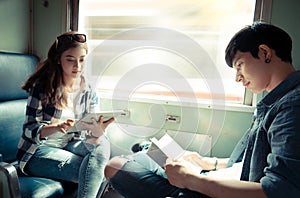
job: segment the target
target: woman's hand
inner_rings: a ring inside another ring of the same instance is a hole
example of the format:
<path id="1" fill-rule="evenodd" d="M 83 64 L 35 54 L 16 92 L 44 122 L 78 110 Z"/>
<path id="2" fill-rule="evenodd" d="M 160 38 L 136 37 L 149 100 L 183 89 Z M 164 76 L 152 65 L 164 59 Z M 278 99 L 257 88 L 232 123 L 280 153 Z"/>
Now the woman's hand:
<path id="1" fill-rule="evenodd" d="M 43 127 L 40 134 L 40 138 L 45 138 L 53 134 L 58 132 L 67 133 L 67 129 L 73 126 L 75 122 L 75 120 L 73 119 L 68 119 L 67 121 L 59 123 L 55 123 L 43 126 Z"/>
<path id="2" fill-rule="evenodd" d="M 100 116 L 98 121 L 97 122 L 95 118 L 92 118 L 92 124 L 88 124 L 88 123 L 82 121 L 81 124 L 85 127 L 91 131 L 91 136 L 95 138 L 99 138 L 100 137 L 104 134 L 105 130 L 109 124 L 111 124 L 115 119 L 113 117 L 108 120 L 104 121 L 103 120 L 103 116 Z"/>
<path id="3" fill-rule="evenodd" d="M 67 133 L 67 129 L 73 126 L 75 122 L 75 120 L 73 119 L 67 119 L 66 121 L 58 124 L 57 123 L 58 131 L 64 132 L 62 133 Z"/>

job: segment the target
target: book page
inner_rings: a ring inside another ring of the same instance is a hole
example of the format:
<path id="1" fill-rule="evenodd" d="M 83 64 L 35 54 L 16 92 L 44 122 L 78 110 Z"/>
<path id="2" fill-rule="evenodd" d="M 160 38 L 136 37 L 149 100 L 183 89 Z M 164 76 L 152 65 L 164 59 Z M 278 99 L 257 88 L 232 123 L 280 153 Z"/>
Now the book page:
<path id="1" fill-rule="evenodd" d="M 200 173 L 203 169 L 192 161 L 189 161 L 182 158 L 182 154 L 183 155 L 185 151 L 172 137 L 167 134 L 166 134 L 159 140 L 158 141 L 155 137 L 150 139 L 167 157 L 169 161 L 173 160 L 177 160 L 183 163 L 183 164 L 191 169 L 196 172 Z"/>
<path id="2" fill-rule="evenodd" d="M 186 151 L 176 142 L 167 134 L 166 134 L 159 140 L 158 140 L 154 137 L 155 138 L 151 138 L 151 140 L 167 157 L 173 160 L 176 159 L 177 159 Z"/>

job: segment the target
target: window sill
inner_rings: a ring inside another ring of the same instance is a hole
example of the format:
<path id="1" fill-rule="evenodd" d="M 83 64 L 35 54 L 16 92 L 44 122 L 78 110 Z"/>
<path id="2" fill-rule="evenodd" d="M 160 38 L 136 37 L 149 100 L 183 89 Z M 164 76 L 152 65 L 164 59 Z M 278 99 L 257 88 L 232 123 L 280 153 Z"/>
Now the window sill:
<path id="1" fill-rule="evenodd" d="M 216 110 L 233 111 L 238 112 L 246 112 L 253 113 L 256 107 L 232 102 L 225 102 L 220 100 L 218 101 L 216 100 L 214 101 L 206 99 L 199 99 L 184 97 L 180 97 L 180 101 L 179 99 L 173 96 L 160 95 L 148 94 L 134 94 L 134 96 L 130 96 L 126 95 L 126 96 L 119 95 L 117 96 L 113 95 L 111 91 L 97 91 L 97 96 L 98 94 L 99 98 L 114 100 L 118 100 L 125 101 L 123 100 L 134 102 L 142 102 L 147 103 L 167 105 L 180 106 L 198 108 L 200 108 Z"/>

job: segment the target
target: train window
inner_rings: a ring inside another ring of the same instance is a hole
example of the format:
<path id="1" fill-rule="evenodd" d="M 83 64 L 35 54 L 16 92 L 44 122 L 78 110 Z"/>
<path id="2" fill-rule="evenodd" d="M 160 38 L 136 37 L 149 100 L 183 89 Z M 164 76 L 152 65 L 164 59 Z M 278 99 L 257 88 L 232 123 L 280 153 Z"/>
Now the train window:
<path id="1" fill-rule="evenodd" d="M 242 104 L 244 100 L 245 88 L 240 84 L 235 82 L 235 71 L 227 66 L 224 59 L 224 53 L 226 46 L 233 34 L 246 25 L 253 23 L 256 0 L 229 0 L 225 1 L 219 0 L 180 0 L 176 1 L 170 0 L 85 0 L 80 2 L 78 30 L 87 34 L 90 52 L 87 62 L 87 73 L 95 81 L 95 85 L 100 92 L 110 93 L 118 97 L 163 99 L 170 100 L 185 100 L 189 103 L 191 99 L 198 101 L 226 101 L 226 103 L 237 103 Z"/>

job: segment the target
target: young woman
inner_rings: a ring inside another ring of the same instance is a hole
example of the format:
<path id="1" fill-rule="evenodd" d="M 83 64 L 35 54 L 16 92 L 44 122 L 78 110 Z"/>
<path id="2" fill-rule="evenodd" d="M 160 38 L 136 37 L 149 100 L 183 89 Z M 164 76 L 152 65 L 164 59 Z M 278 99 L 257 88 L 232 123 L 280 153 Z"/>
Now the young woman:
<path id="1" fill-rule="evenodd" d="M 98 101 L 96 94 L 86 83 L 83 74 L 84 64 L 88 51 L 86 40 L 86 35 L 73 32 L 67 32 L 57 37 L 49 50 L 47 59 L 39 64 L 36 70 L 22 86 L 23 89 L 29 93 L 28 101 L 26 109 L 26 118 L 23 127 L 23 133 L 18 146 L 19 149 L 17 155 L 21 170 L 26 174 L 33 176 L 39 176 L 79 183 L 78 193 L 78 197 L 96 197 L 99 188 L 103 179 L 105 165 L 109 159 L 110 155 L 110 145 L 104 134 L 106 127 L 115 120 L 113 118 L 104 123 L 102 117 L 97 120 L 93 119 L 92 124 L 82 123 L 88 130 L 84 131 L 79 134 L 73 133 L 67 133 L 67 129 L 73 126 L 76 120 L 81 118 L 87 113 L 95 111 Z"/>

